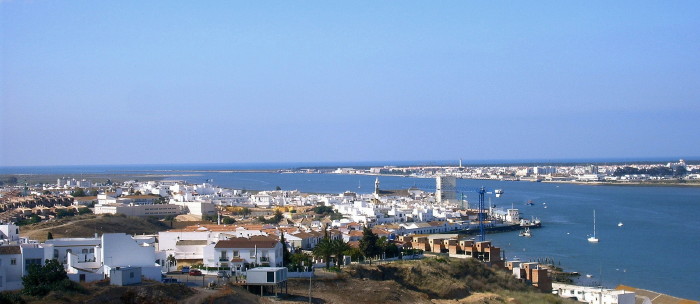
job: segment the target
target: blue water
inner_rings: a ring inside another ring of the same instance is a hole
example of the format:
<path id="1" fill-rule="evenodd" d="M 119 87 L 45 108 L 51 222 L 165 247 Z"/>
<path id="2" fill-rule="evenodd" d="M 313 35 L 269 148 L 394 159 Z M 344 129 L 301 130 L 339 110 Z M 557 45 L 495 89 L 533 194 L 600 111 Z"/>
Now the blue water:
<path id="1" fill-rule="evenodd" d="M 668 187 L 630 187 L 470 180 L 458 180 L 458 186 L 472 203 L 478 198 L 473 191 L 484 185 L 488 189 L 503 189 L 506 193 L 500 198 L 491 197 L 491 203 L 501 207 L 517 206 L 526 217 L 534 216 L 542 219 L 544 228 L 533 230 L 533 238 L 518 237 L 516 232 L 491 234 L 486 237 L 504 250 L 507 258 L 533 259 L 552 258 L 566 270 L 594 275 L 591 279 L 582 278 L 582 284 L 599 282 L 608 287 L 623 284 L 665 293 L 684 298 L 700 300 L 700 259 L 700 188 Z M 177 172 L 169 170 L 249 169 L 232 167 L 183 165 L 177 168 L 153 165 L 155 167 L 133 166 L 96 166 L 90 171 L 84 167 L 65 167 L 63 172 L 37 167 L 35 172 L 23 173 L 112 173 L 119 171 L 155 172 L 174 175 L 170 179 L 180 179 L 197 184 L 212 178 L 214 184 L 225 187 L 255 190 L 272 190 L 277 186 L 287 190 L 297 189 L 303 192 L 336 193 L 347 191 L 369 193 L 373 192 L 375 176 L 319 174 L 233 173 L 209 172 Z M 435 180 L 394 176 L 381 176 L 381 189 L 403 189 L 413 186 L 434 192 Z M 592 232 L 593 209 L 597 213 L 597 233 L 600 243 L 591 245 L 586 239 Z M 523 205 L 529 200 L 535 202 L 534 206 Z M 194 174 L 194 176 L 177 176 L 181 173 Z M 624 222 L 624 227 L 618 227 L 617 222 Z"/>

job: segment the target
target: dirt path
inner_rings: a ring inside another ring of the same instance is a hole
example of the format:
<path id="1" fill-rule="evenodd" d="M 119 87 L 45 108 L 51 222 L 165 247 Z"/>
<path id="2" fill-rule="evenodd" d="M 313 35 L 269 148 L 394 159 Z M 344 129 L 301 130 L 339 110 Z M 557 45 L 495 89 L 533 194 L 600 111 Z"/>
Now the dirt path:
<path id="1" fill-rule="evenodd" d="M 205 300 L 211 296 L 217 295 L 218 291 L 218 290 L 203 288 L 192 288 L 198 292 L 192 296 L 180 301 L 178 301 L 178 303 L 183 304 L 198 304 L 205 303 Z"/>

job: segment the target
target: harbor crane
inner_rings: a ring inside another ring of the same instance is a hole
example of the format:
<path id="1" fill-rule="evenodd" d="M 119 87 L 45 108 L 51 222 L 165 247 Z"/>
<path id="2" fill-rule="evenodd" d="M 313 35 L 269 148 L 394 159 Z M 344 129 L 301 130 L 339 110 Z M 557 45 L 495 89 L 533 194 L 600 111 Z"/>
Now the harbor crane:
<path id="1" fill-rule="evenodd" d="M 479 197 L 478 202 L 478 211 L 479 233 L 479 241 L 485 241 L 485 227 L 484 223 L 485 219 L 485 193 L 494 193 L 497 198 L 501 196 L 505 192 L 501 189 L 496 189 L 492 191 L 487 192 L 486 188 L 482 186 L 481 188 L 475 189 L 459 191 L 462 193 L 465 192 L 474 192 L 478 193 Z"/>

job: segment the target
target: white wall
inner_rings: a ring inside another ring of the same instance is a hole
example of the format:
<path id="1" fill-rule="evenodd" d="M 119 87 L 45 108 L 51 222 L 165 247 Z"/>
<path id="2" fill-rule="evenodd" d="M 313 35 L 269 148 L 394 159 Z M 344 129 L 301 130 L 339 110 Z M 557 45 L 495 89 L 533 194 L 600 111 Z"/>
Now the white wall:
<path id="1" fill-rule="evenodd" d="M 140 246 L 137 241 L 130 236 L 123 233 L 107 233 L 102 235 L 102 243 L 101 254 L 105 267 L 105 273 L 115 267 L 141 267 L 143 275 L 147 278 L 158 281 L 160 280 L 161 272 L 161 268 L 155 264 L 156 259 L 155 247 L 149 246 Z"/>

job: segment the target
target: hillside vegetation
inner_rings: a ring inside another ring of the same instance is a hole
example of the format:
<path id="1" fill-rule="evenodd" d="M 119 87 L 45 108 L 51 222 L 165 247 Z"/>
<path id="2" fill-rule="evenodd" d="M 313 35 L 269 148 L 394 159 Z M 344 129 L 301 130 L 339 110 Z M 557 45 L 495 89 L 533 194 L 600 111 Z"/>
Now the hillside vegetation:
<path id="1" fill-rule="evenodd" d="M 439 303 L 443 304 L 470 303 L 577 303 L 551 294 L 541 293 L 534 288 L 515 279 L 510 273 L 490 268 L 477 261 L 469 259 L 429 258 L 418 261 L 402 261 L 378 265 L 354 265 L 346 268 L 336 276 L 322 272 L 320 277 L 312 281 L 312 296 L 315 303 L 346 303 L 350 304 L 365 303 Z M 289 281 L 289 296 L 287 300 L 291 303 L 302 302 L 304 298 L 308 299 L 308 280 L 298 279 Z"/>
<path id="2" fill-rule="evenodd" d="M 44 242 L 47 238 L 48 232 L 51 232 L 54 238 L 75 237 L 94 237 L 96 233 L 100 235 L 104 233 L 149 234 L 151 234 L 166 230 L 171 228 L 165 223 L 153 218 L 131 217 L 120 215 L 90 215 L 67 217 L 29 225 L 22 226 L 20 230 L 20 235 Z"/>
<path id="3" fill-rule="evenodd" d="M 480 292 L 506 290 L 528 292 L 535 292 L 534 288 L 521 283 L 510 274 L 504 271 L 495 271 L 491 268 L 485 267 L 482 263 L 472 259 L 454 259 L 437 257 L 425 259 L 420 261 L 398 262 L 375 266 L 361 265 L 348 268 L 347 272 L 353 277 L 362 279 L 367 278 L 371 280 L 393 280 L 410 289 L 422 292 L 433 298 L 450 299 L 464 298 L 474 292 Z"/>
<path id="4" fill-rule="evenodd" d="M 493 303 L 550 303 L 573 304 L 578 302 L 539 292 L 515 279 L 508 272 L 492 269 L 474 260 L 438 258 L 428 258 L 417 261 L 401 261 L 378 265 L 356 265 L 350 266 L 337 273 L 318 269 L 309 289 L 309 279 L 290 279 L 288 283 L 288 294 L 275 298 L 268 294 L 264 297 L 259 297 L 259 288 L 252 287 L 250 292 L 243 288 L 235 286 L 225 286 L 214 289 L 191 288 L 178 284 L 163 284 L 146 280 L 142 285 L 125 287 L 110 286 L 107 280 L 90 283 L 81 283 L 82 288 L 79 292 L 53 291 L 46 295 L 39 297 L 24 295 L 17 291 L 0 293 L 0 303 L 111 303 L 308 303 L 309 291 L 311 291 L 312 303 L 337 303 L 341 304 L 380 303 L 417 303 L 432 304 Z"/>

